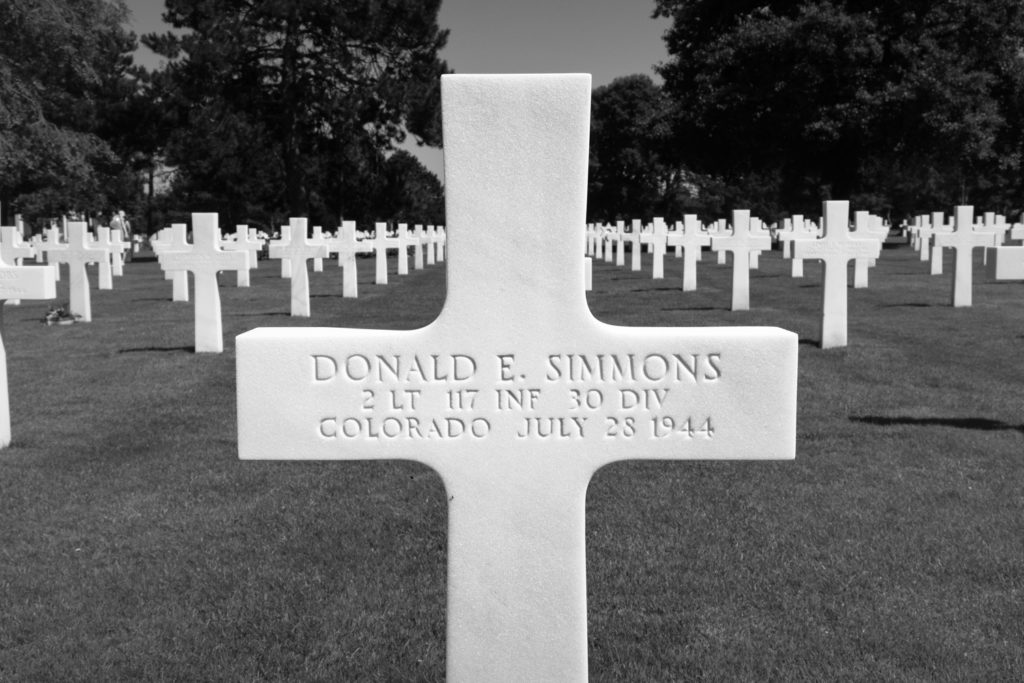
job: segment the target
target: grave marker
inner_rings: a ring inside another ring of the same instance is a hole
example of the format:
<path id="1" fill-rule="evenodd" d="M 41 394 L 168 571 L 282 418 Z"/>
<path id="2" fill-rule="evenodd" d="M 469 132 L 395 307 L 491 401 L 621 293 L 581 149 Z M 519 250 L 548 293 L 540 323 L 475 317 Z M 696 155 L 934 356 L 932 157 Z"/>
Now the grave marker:
<path id="1" fill-rule="evenodd" d="M 112 250 L 111 229 L 105 226 L 98 226 L 96 229 L 96 244 L 103 248 L 106 253 L 106 257 L 101 260 L 98 265 L 98 290 L 113 290 L 113 284 Z"/>
<path id="2" fill-rule="evenodd" d="M 279 235 L 278 239 L 268 241 L 268 255 L 275 248 L 287 247 L 292 244 L 292 225 L 280 225 Z M 284 279 L 291 279 L 293 263 L 290 259 L 285 258 L 281 260 L 281 277 Z"/>
<path id="3" fill-rule="evenodd" d="M 0 330 L 2 330 L 3 306 L 5 301 L 25 299 L 52 299 L 56 297 L 56 289 L 54 271 L 49 265 L 19 266 L 11 264 L 0 257 Z M 1 335 L 0 338 L 0 448 L 6 448 L 11 442 L 12 437 L 6 351 Z M 4 240 L 11 236 L 6 233 L 8 227 L 13 230 L 13 226 L 4 226 Z"/>
<path id="4" fill-rule="evenodd" d="M 217 213 L 192 213 L 193 243 L 180 250 L 168 250 L 161 255 L 161 263 L 165 269 L 177 272 L 192 272 L 195 292 L 194 311 L 194 337 L 195 353 L 221 353 L 223 349 L 222 316 L 217 273 L 222 270 L 248 270 L 248 253 L 243 251 L 226 251 L 220 247 L 220 231 Z"/>
<path id="5" fill-rule="evenodd" d="M 327 256 L 327 246 L 323 244 L 315 244 L 307 234 L 307 218 L 291 217 L 290 222 L 290 238 L 287 244 L 271 245 L 270 256 L 291 264 L 291 295 L 290 314 L 294 317 L 310 317 L 309 279 L 306 261 L 309 259 Z"/>
<path id="6" fill-rule="evenodd" d="M 151 244 L 165 273 L 172 281 L 172 302 L 189 302 L 188 271 L 168 269 L 163 264 L 163 254 L 175 251 L 179 252 L 187 250 L 189 246 L 187 239 L 187 225 L 183 223 L 175 223 L 166 231 L 161 231 L 166 237 L 166 241 L 160 240 L 151 240 Z"/>
<path id="7" fill-rule="evenodd" d="M 106 255 L 106 250 L 90 241 L 86 222 L 70 221 L 67 226 L 68 242 L 63 245 L 53 245 L 50 250 L 51 254 L 55 252 L 59 261 L 69 265 L 69 309 L 72 314 L 79 315 L 82 322 L 91 322 L 91 300 L 88 275 L 86 268 L 86 263 L 99 263 Z"/>
<path id="8" fill-rule="evenodd" d="M 955 307 L 968 307 L 972 305 L 973 267 L 973 248 L 995 246 L 995 233 L 974 230 L 973 206 L 956 206 L 955 211 L 955 223 L 953 232 L 935 234 L 934 239 L 937 246 L 947 246 L 955 249 L 955 268 L 952 286 L 951 305 Z"/>
<path id="9" fill-rule="evenodd" d="M 46 231 L 46 238 L 40 246 L 39 249 L 46 254 L 46 264 L 53 268 L 55 281 L 60 282 L 60 263 L 57 250 L 61 244 L 61 228 L 55 225 L 51 225 Z M 55 249 L 51 251 L 53 245 L 57 245 Z"/>
<path id="10" fill-rule="evenodd" d="M 999 246 L 994 248 L 994 256 L 987 264 L 987 273 L 989 277 L 998 280 L 1024 280 L 1024 246 Z"/>
<path id="11" fill-rule="evenodd" d="M 258 235 L 256 229 L 250 229 L 246 224 L 237 224 L 234 241 L 225 241 L 221 246 L 225 251 L 239 251 L 246 254 L 247 262 L 246 268 L 237 270 L 236 281 L 236 287 L 249 287 L 251 283 L 250 270 L 258 268 L 258 255 L 262 251 L 263 241 Z"/>
<path id="12" fill-rule="evenodd" d="M 631 247 L 631 271 L 638 272 L 642 269 L 642 249 L 641 242 L 642 224 L 639 219 L 632 219 L 631 224 L 631 231 L 629 234 L 629 240 Z"/>
<path id="13" fill-rule="evenodd" d="M 425 247 L 426 265 L 436 265 L 436 238 L 437 234 L 435 225 L 428 225 L 426 229 L 425 238 Z"/>
<path id="14" fill-rule="evenodd" d="M 711 238 L 711 249 L 722 254 L 728 251 L 733 253 L 732 303 L 731 311 L 749 310 L 749 274 L 750 254 L 756 251 L 771 249 L 771 239 L 768 235 L 751 233 L 750 210 L 733 210 L 732 215 L 732 234 L 728 236 L 715 236 Z"/>
<path id="15" fill-rule="evenodd" d="M 667 231 L 667 227 L 663 219 L 655 216 L 653 230 L 649 242 L 653 255 L 652 259 L 653 263 L 652 274 L 652 279 L 664 279 L 664 260 L 666 249 Z"/>
<path id="16" fill-rule="evenodd" d="M 315 225 L 312 230 L 313 234 L 309 241 L 312 245 L 321 245 L 326 246 L 326 239 L 323 233 L 322 226 Z M 313 261 L 312 272 L 323 272 L 323 257 L 316 257 L 312 259 Z M 328 252 L 325 252 L 325 256 L 327 256 Z"/>
<path id="17" fill-rule="evenodd" d="M 338 265 L 343 268 L 343 298 L 356 298 L 358 294 L 358 286 L 357 253 L 367 253 L 373 250 L 373 246 L 358 239 L 355 221 L 343 221 L 337 236 L 330 248 L 338 253 Z"/>
<path id="18" fill-rule="evenodd" d="M 932 242 L 930 258 L 930 274 L 935 275 L 941 275 L 943 271 L 943 249 L 942 242 L 935 238 L 939 235 L 952 233 L 952 229 L 946 226 L 944 212 L 932 212 L 931 217 L 931 228 Z"/>
<path id="19" fill-rule="evenodd" d="M 621 267 L 625 265 L 625 255 L 624 251 L 625 245 L 625 221 L 619 220 L 616 224 L 616 242 L 615 265 Z"/>
<path id="20" fill-rule="evenodd" d="M 855 237 L 849 231 L 849 201 L 825 201 L 823 205 L 823 237 L 812 242 L 804 241 L 794 243 L 794 258 L 812 258 L 822 260 L 824 275 L 820 332 L 821 349 L 847 346 L 848 261 L 857 258 L 875 258 L 880 254 L 881 244 L 873 238 L 864 239 Z"/>
<path id="21" fill-rule="evenodd" d="M 442 81 L 447 210 L 453 236 L 446 303 L 437 321 L 411 332 L 318 328 L 258 329 L 238 337 L 239 450 L 243 459 L 412 459 L 433 467 L 443 478 L 449 507 L 447 676 L 450 681 L 579 681 L 587 678 L 584 518 L 587 484 L 598 467 L 621 459 L 791 459 L 795 449 L 797 337 L 775 328 L 624 328 L 595 321 L 586 304 L 583 268 L 591 81 L 587 75 L 517 76 L 443 76 Z"/>
<path id="22" fill-rule="evenodd" d="M 684 268 L 683 273 L 683 291 L 695 291 L 697 287 L 697 262 L 700 257 L 703 246 L 711 245 L 711 237 L 702 231 L 700 223 L 695 214 L 685 214 L 681 229 L 669 237 L 668 243 L 683 249 Z"/>
<path id="23" fill-rule="evenodd" d="M 397 257 L 398 255 L 397 266 L 397 272 L 400 276 L 409 274 L 408 259 L 408 246 L 412 243 L 415 238 L 409 234 L 407 223 L 399 223 L 397 227 L 396 238 L 398 246 Z"/>
<path id="24" fill-rule="evenodd" d="M 375 223 L 374 237 L 372 242 L 375 252 L 375 284 L 388 284 L 387 259 L 387 249 L 396 248 L 398 240 L 387 236 L 387 225 L 384 221 Z M 432 232 L 433 226 L 429 226 L 428 237 L 428 263 L 433 264 Z"/>
<path id="25" fill-rule="evenodd" d="M 24 258 L 30 258 L 36 256 L 36 251 L 31 245 L 24 242 L 22 238 L 22 233 L 17 226 L 0 226 L 0 260 L 9 267 L 21 267 Z M 6 304 L 15 305 L 20 304 L 20 299 L 16 297 L 10 297 L 5 300 Z"/>
<path id="26" fill-rule="evenodd" d="M 424 255 L 423 251 L 424 233 L 424 226 L 421 224 L 416 224 L 414 229 L 413 238 L 413 248 L 414 270 L 420 270 L 424 268 Z"/>

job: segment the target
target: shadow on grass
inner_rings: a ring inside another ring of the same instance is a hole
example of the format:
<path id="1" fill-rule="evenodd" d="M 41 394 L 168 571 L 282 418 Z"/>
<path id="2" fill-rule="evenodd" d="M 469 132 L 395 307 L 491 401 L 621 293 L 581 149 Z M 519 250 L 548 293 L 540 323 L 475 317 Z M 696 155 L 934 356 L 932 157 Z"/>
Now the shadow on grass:
<path id="1" fill-rule="evenodd" d="M 639 293 L 649 292 L 666 291 L 677 291 L 681 293 L 682 291 L 681 285 L 678 287 L 646 287 L 634 289 L 633 288 L 632 292 Z"/>
<path id="2" fill-rule="evenodd" d="M 119 349 L 118 353 L 152 352 L 175 352 L 182 351 L 190 353 L 195 353 L 195 349 L 194 345 L 187 345 L 189 346 L 166 347 L 158 347 L 154 346 L 134 348 Z"/>
<path id="3" fill-rule="evenodd" d="M 1024 425 L 1013 425 L 997 420 L 985 418 L 959 418 L 941 417 L 931 418 L 868 416 L 850 416 L 851 421 L 881 426 L 903 425 L 926 426 L 945 426 L 964 429 L 970 429 L 986 431 L 1017 431 L 1024 434 Z"/>
<path id="4" fill-rule="evenodd" d="M 289 316 L 291 312 L 283 311 L 272 311 L 274 312 L 240 313 L 227 314 L 227 317 L 251 317 L 274 316 Z"/>
<path id="5" fill-rule="evenodd" d="M 724 311 L 730 310 L 726 307 L 698 306 L 692 307 L 665 307 L 660 310 L 665 312 L 692 311 L 709 311 L 720 310 Z"/>

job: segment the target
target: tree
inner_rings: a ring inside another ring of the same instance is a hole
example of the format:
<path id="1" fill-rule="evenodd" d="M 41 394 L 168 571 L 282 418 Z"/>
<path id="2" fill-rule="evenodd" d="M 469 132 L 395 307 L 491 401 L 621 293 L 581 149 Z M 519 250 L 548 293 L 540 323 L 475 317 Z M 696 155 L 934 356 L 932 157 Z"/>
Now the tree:
<path id="1" fill-rule="evenodd" d="M 0 4 L 0 138 L 0 196 L 5 222 L 10 220 L 11 209 L 28 214 L 57 215 L 69 210 L 105 207 L 108 201 L 107 191 L 124 168 L 108 143 L 98 133 L 111 101 L 120 96 L 119 81 L 127 78 L 136 39 L 121 26 L 128 13 L 122 0 L 8 0 Z"/>
<path id="2" fill-rule="evenodd" d="M 397 222 L 440 224 L 444 222 L 444 193 L 442 185 L 435 175 L 425 168 L 415 156 L 404 150 L 399 150 L 387 159 L 384 170 L 384 183 L 378 205 L 378 215 Z"/>
<path id="3" fill-rule="evenodd" d="M 938 205 L 1009 197 L 1007 184 L 1020 166 L 1021 139 L 1018 118 L 1024 82 L 1024 14 L 1015 0 L 940 0 L 808 0 L 803 3 L 700 0 L 658 0 L 655 14 L 674 20 L 665 38 L 671 59 L 660 68 L 666 91 L 678 106 L 675 137 L 696 169 L 723 176 L 738 193 L 761 202 L 773 212 L 816 210 L 822 198 L 841 197 L 870 202 L 876 210 L 908 211 L 919 205 Z"/>
<path id="4" fill-rule="evenodd" d="M 178 166 L 184 194 L 197 199 L 204 193 L 212 205 L 235 212 L 256 203 L 267 213 L 283 212 L 307 216 L 313 207 L 337 217 L 351 214 L 344 191 L 346 178 L 338 174 L 390 150 L 410 132 L 422 143 L 439 145 L 439 77 L 448 67 L 436 56 L 447 40 L 447 32 L 439 29 L 436 19 L 441 0 L 230 0 L 214 3 L 203 0 L 168 0 L 165 20 L 185 34 L 149 35 L 142 40 L 156 52 L 169 58 L 168 76 L 180 126 L 169 143 L 169 162 Z"/>

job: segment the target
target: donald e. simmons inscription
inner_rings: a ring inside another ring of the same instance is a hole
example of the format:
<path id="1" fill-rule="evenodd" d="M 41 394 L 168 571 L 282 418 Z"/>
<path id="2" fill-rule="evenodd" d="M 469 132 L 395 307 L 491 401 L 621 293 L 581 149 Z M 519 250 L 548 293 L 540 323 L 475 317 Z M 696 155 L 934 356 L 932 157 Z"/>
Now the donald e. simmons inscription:
<path id="1" fill-rule="evenodd" d="M 700 414 L 698 405 L 689 414 L 665 414 L 670 397 L 697 384 L 718 382 L 722 375 L 721 353 L 687 354 L 666 352 L 644 354 L 548 354 L 543 360 L 542 375 L 532 378 L 518 372 L 521 365 L 513 352 L 483 359 L 471 354 L 416 354 L 409 356 L 354 353 L 344 356 L 312 355 L 312 382 L 339 382 L 347 385 L 346 392 L 352 399 L 344 412 L 326 415 L 319 420 L 319 435 L 340 441 L 406 439 L 426 440 L 503 438 L 580 439 L 595 431 L 607 438 L 714 438 L 713 417 Z M 449 411 L 443 418 L 420 419 L 428 405 Z M 377 389 L 389 383 L 399 388 Z"/>
<path id="2" fill-rule="evenodd" d="M 791 459 L 795 450 L 797 335 L 777 328 L 625 328 L 600 323 L 589 313 L 584 288 L 584 251 L 591 83 L 588 75 L 506 76 L 455 75 L 442 77 L 447 216 L 450 238 L 446 303 L 438 319 L 422 329 L 403 331 L 318 328 L 258 329 L 237 337 L 239 453 L 245 459 L 410 459 L 427 464 L 441 475 L 448 498 L 447 674 L 450 681 L 581 681 L 588 677 L 584 529 L 586 489 L 594 472 L 605 464 L 624 459 Z"/>

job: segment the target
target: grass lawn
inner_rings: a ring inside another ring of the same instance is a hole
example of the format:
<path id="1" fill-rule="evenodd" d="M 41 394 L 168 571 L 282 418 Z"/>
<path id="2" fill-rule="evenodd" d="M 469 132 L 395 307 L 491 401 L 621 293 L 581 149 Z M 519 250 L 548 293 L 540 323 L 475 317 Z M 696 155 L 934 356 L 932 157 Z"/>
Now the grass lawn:
<path id="1" fill-rule="evenodd" d="M 695 293 L 681 293 L 682 260 L 667 259 L 665 280 L 651 281 L 649 259 L 642 274 L 596 261 L 590 304 L 597 317 L 612 324 L 670 326 L 775 325 L 801 335 L 797 459 L 792 462 L 625 462 L 602 469 L 593 480 L 587 498 L 590 667 L 592 680 L 1024 680 L 1024 283 L 989 283 L 977 258 L 973 308 L 950 308 L 952 252 L 938 277 L 906 246 L 886 249 L 866 290 L 850 290 L 849 348 L 823 351 L 816 346 L 822 282 L 818 266 L 807 261 L 804 279 L 792 279 L 779 251 L 764 255 L 751 278 L 751 312 L 729 312 L 731 272 L 705 253 Z M 240 462 L 236 453 L 234 335 L 260 326 L 339 326 L 410 330 L 432 321 L 445 299 L 443 264 L 398 278 L 391 258 L 391 286 L 374 286 L 372 260 L 360 260 L 360 299 L 341 299 L 341 272 L 331 263 L 311 277 L 312 319 L 290 318 L 288 285 L 274 263 L 262 261 L 249 289 L 235 289 L 233 274 L 221 275 L 226 353 L 193 355 L 192 305 L 170 302 L 171 286 L 153 262 L 131 263 L 113 291 L 93 291 L 93 323 L 48 327 L 39 323 L 49 303 L 27 301 L 5 310 L 3 334 L 8 356 L 14 444 L 0 453 L 0 680 L 61 681 L 151 680 L 444 680 L 446 509 L 441 480 L 424 466 L 405 462 Z M 57 292 L 67 301 L 67 273 Z"/>

